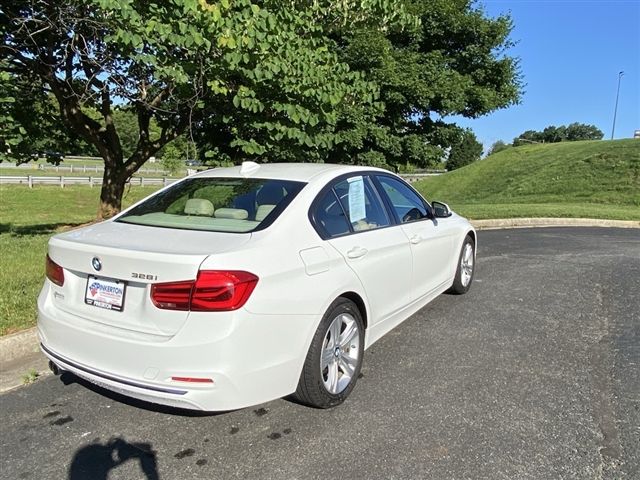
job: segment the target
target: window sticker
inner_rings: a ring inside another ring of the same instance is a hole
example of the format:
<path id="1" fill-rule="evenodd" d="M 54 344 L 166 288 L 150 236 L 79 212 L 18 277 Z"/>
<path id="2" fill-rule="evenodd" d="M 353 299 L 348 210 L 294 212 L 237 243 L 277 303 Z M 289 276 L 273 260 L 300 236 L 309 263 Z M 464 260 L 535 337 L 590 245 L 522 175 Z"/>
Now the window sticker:
<path id="1" fill-rule="evenodd" d="M 365 218 L 366 216 L 364 182 L 362 176 L 357 176 L 348 179 L 349 187 L 348 197 L 349 199 L 349 210 L 350 222 L 354 223 Z"/>

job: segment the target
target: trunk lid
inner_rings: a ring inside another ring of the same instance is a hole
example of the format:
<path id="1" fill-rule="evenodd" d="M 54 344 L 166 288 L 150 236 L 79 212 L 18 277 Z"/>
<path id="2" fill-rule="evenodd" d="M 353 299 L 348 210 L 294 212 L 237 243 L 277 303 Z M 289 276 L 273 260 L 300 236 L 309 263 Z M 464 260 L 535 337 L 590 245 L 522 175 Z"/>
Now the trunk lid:
<path id="1" fill-rule="evenodd" d="M 251 233 L 241 234 L 182 230 L 143 226 L 108 221 L 55 236 L 49 241 L 49 254 L 53 261 L 63 267 L 65 280 L 62 287 L 52 286 L 52 302 L 56 308 L 74 316 L 75 321 L 85 322 L 88 329 L 93 321 L 120 329 L 163 337 L 172 336 L 177 333 L 187 319 L 189 312 L 157 309 L 150 298 L 151 284 L 195 279 L 200 266 L 209 255 L 224 252 L 242 245 L 251 239 Z M 107 289 L 116 293 L 122 306 L 120 311 L 114 303 L 111 309 L 99 307 L 105 303 L 92 304 L 96 289 Z"/>

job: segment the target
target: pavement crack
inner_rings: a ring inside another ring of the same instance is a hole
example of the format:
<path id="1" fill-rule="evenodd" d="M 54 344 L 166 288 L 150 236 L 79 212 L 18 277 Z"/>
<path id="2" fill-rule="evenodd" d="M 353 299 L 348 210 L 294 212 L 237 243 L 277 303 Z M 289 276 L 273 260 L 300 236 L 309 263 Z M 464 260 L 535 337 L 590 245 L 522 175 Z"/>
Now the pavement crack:
<path id="1" fill-rule="evenodd" d="M 611 374 L 614 368 L 614 361 L 612 349 L 612 344 L 606 298 L 602 285 L 597 285 L 596 296 L 596 316 L 600 321 L 598 336 L 590 349 L 589 361 L 592 384 L 595 391 L 593 410 L 594 420 L 599 430 L 601 438 L 600 446 L 598 448 L 599 463 L 596 468 L 597 479 L 608 478 L 607 472 L 616 472 L 622 461 L 623 454 L 616 421 L 616 415 L 613 403 L 614 398 Z"/>

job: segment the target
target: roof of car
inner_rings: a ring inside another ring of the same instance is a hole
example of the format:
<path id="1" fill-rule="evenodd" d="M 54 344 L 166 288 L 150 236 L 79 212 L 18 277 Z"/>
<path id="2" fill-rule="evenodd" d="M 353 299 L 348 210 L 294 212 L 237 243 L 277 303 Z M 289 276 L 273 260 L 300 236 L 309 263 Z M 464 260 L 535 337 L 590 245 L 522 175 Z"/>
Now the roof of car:
<path id="1" fill-rule="evenodd" d="M 353 171 L 376 170 L 381 170 L 376 168 L 347 165 L 342 165 L 322 163 L 270 163 L 260 164 L 252 162 L 244 162 L 242 165 L 231 167 L 213 169 L 198 173 L 197 176 L 210 177 L 239 177 L 252 178 L 275 179 L 308 182 L 314 177 L 324 173 L 332 172 L 336 175 Z"/>

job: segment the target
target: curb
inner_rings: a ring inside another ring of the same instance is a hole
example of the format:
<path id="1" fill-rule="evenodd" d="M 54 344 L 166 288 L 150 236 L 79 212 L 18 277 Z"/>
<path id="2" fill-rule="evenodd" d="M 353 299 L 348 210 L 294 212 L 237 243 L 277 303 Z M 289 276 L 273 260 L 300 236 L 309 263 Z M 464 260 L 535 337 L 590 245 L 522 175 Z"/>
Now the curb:
<path id="1" fill-rule="evenodd" d="M 512 218 L 508 219 L 499 219 L 471 220 L 472 225 L 479 230 L 517 228 L 540 227 L 592 227 L 625 228 L 640 228 L 640 221 L 605 220 L 601 219 L 577 218 Z"/>
<path id="2" fill-rule="evenodd" d="M 472 225 L 479 230 L 540 227 L 598 227 L 631 228 L 640 228 L 640 221 L 603 220 L 583 218 L 512 218 L 505 219 L 471 220 Z M 39 344 L 36 326 L 23 331 L 0 337 L 0 370 L 3 370 L 5 365 L 11 362 L 17 361 L 21 358 L 25 358 L 39 351 Z"/>
<path id="3" fill-rule="evenodd" d="M 33 327 L 26 330 L 0 337 L 0 366 L 2 366 L 17 359 L 39 351 L 39 345 L 37 331 L 37 327 Z"/>

